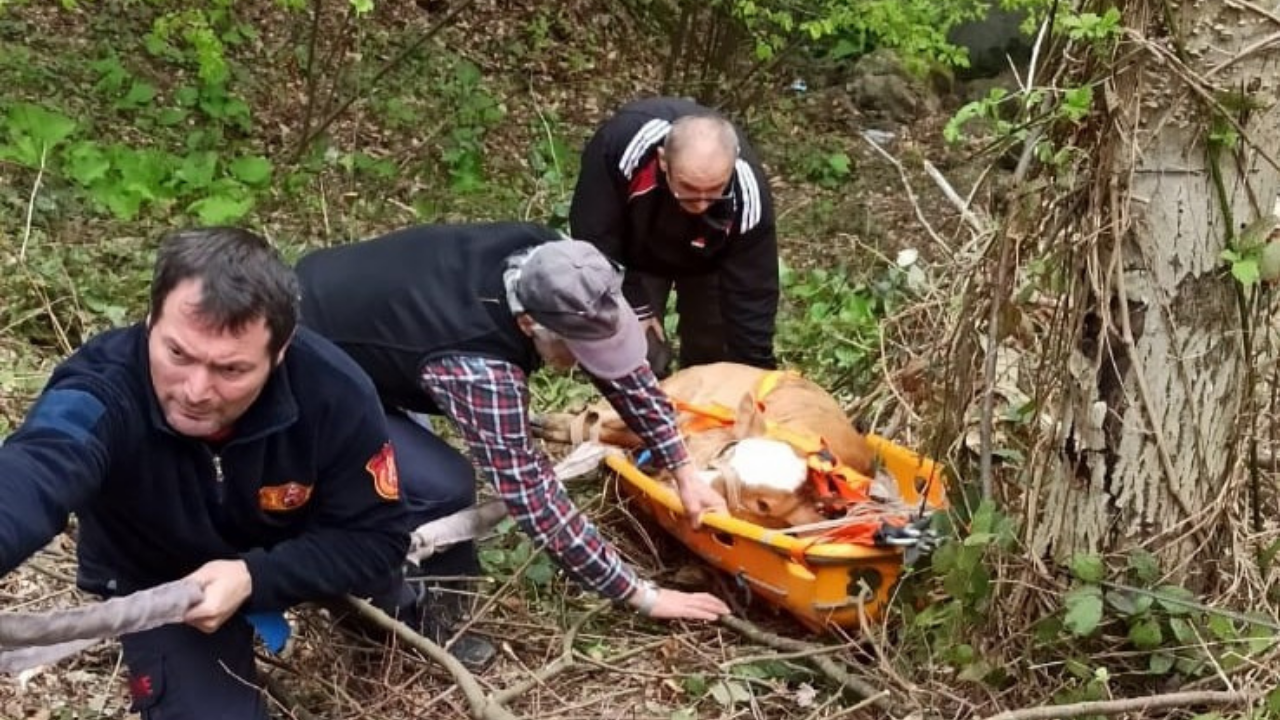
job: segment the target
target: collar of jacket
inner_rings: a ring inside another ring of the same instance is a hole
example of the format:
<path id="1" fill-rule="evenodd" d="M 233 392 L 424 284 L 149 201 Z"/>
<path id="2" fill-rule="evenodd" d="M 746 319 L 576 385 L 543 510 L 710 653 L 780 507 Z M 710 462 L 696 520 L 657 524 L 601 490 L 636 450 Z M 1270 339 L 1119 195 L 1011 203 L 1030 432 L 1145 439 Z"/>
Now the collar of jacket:
<path id="1" fill-rule="evenodd" d="M 233 445 L 261 438 L 284 429 L 298 420 L 299 408 L 290 383 L 290 357 L 299 350 L 293 346 L 298 340 L 296 335 L 294 341 L 286 352 L 282 363 L 272 370 L 262 391 L 245 413 L 236 423 L 234 434 L 226 444 Z M 178 436 L 165 419 L 150 378 L 150 364 L 148 352 L 148 342 L 149 330 L 144 323 L 138 323 L 136 333 L 135 360 L 143 375 L 143 384 L 146 390 L 148 414 L 152 425 L 158 430 L 169 435 Z"/>

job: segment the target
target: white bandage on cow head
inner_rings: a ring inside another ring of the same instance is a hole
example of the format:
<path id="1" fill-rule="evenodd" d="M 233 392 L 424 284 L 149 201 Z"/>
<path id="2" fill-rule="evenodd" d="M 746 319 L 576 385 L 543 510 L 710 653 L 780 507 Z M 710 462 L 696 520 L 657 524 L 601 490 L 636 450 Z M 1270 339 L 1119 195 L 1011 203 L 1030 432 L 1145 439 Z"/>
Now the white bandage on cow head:
<path id="1" fill-rule="evenodd" d="M 763 490 L 770 489 L 790 493 L 798 491 L 806 478 L 807 468 L 805 461 L 798 457 L 791 447 L 785 442 L 764 438 L 745 438 L 734 445 L 727 463 L 743 486 Z"/>

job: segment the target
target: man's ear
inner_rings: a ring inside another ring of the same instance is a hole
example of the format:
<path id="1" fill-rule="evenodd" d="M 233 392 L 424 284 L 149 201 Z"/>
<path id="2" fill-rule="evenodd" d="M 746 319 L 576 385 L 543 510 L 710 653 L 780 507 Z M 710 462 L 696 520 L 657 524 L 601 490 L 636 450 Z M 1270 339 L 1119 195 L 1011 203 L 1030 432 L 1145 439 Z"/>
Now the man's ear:
<path id="1" fill-rule="evenodd" d="M 528 313 L 523 313 L 523 312 L 516 315 L 516 321 L 518 326 L 525 335 L 529 337 L 533 337 L 533 329 L 536 323 Z"/>
<path id="2" fill-rule="evenodd" d="M 281 347 L 274 359 L 274 366 L 278 366 L 282 364 L 285 354 L 291 343 L 296 335 L 296 328 L 295 331 L 291 333 L 289 337 Z"/>
<path id="3" fill-rule="evenodd" d="M 665 147 L 659 146 L 657 149 L 657 157 L 659 164 L 659 166 L 663 173 L 667 173 L 668 169 L 666 157 Z"/>

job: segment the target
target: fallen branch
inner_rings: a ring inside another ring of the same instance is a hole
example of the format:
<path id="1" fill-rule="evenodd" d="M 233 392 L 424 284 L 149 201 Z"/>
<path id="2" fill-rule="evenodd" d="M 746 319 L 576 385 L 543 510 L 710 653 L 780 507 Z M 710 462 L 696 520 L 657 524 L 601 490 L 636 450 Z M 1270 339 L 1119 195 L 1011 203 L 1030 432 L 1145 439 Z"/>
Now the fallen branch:
<path id="1" fill-rule="evenodd" d="M 952 257 L 954 252 L 948 244 L 939 235 L 925 216 L 913 189 L 905 169 L 899 160 L 887 152 L 864 132 L 859 135 L 866 143 L 897 170 L 904 188 L 911 203 L 918 221 L 924 228 L 928 236 L 945 251 L 945 257 Z"/>
<path id="2" fill-rule="evenodd" d="M 573 645 L 582 626 L 607 605 L 601 604 L 581 616 L 568 630 L 562 642 L 562 652 L 560 656 L 527 679 L 494 694 L 491 699 L 497 703 L 506 703 L 536 687 L 544 685 L 553 677 L 567 670 L 575 664 Z"/>
<path id="3" fill-rule="evenodd" d="M 989 717 L 984 720 L 1052 720 L 1058 718 L 1071 718 L 1089 715 L 1114 715 L 1123 713 L 1165 708 L 1184 708 L 1192 706 L 1215 706 L 1251 703 L 1260 697 L 1258 693 L 1215 691 L 1181 692 L 1135 698 L 1101 701 L 1089 701 L 1072 704 L 1044 706 L 1007 711 Z"/>
<path id="4" fill-rule="evenodd" d="M 34 207 L 46 168 L 47 154 L 49 147 L 47 143 L 42 144 L 39 169 L 31 191 L 29 201 L 27 205 L 23 236 L 19 253 L 19 262 L 24 264 L 31 232 L 34 211 Z"/>
<path id="5" fill-rule="evenodd" d="M 884 711 L 894 716 L 907 715 L 906 711 L 890 698 L 888 692 L 875 687 L 864 680 L 854 676 L 830 658 L 820 654 L 814 654 L 806 659 L 816 668 L 837 684 L 849 690 Z M 816 652 L 821 649 L 814 644 L 780 636 L 762 630 L 750 622 L 731 616 L 724 616 L 718 622 L 751 640 L 787 652 Z"/>
<path id="6" fill-rule="evenodd" d="M 394 634 L 407 645 L 423 653 L 446 669 L 452 676 L 470 706 L 472 715 L 477 720 L 520 720 L 497 700 L 486 695 L 472 673 L 442 647 L 412 630 L 363 599 L 347 596 L 346 600 L 356 611 L 379 627 Z"/>
<path id="7" fill-rule="evenodd" d="M 961 197 L 943 174 L 929 161 L 925 160 L 923 164 L 924 170 L 947 199 L 960 214 L 962 218 L 974 232 L 981 236 L 990 234 L 993 230 L 991 222 L 972 207 L 968 201 Z"/>

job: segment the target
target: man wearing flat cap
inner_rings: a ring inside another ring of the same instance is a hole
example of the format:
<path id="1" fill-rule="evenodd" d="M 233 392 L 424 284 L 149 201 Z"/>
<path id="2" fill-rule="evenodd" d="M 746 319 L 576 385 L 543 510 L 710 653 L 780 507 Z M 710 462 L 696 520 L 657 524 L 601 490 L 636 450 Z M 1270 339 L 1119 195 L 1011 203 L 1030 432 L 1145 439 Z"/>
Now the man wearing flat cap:
<path id="1" fill-rule="evenodd" d="M 418 524 L 442 517 L 475 504 L 473 465 L 461 454 L 405 414 L 444 415 L 453 421 L 481 475 L 491 482 L 517 524 L 579 584 L 655 618 L 712 620 L 729 610 L 713 595 L 657 588 L 642 581 L 575 506 L 530 435 L 528 377 L 542 365 L 565 370 L 578 364 L 666 468 L 672 471 L 691 520 L 707 510 L 724 509 L 724 500 L 697 478 L 677 429 L 673 409 L 645 360 L 647 344 L 636 316 L 621 294 L 622 271 L 590 244 L 569 239 L 548 228 L 527 222 L 410 227 L 372 240 L 320 250 L 302 259 L 297 268 L 303 292 L 303 322 L 340 346 L 371 376 L 386 407 L 402 485 Z M 474 576 L 480 572 L 473 543 L 464 543 L 426 560 L 420 570 L 432 577 Z"/>

